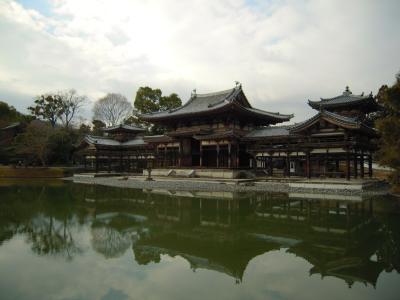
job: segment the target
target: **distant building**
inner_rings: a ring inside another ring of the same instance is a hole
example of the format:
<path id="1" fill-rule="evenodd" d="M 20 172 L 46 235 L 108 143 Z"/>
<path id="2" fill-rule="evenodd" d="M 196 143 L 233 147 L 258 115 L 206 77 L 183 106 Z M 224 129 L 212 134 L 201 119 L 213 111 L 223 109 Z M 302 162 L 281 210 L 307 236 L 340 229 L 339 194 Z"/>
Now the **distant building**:
<path id="1" fill-rule="evenodd" d="M 14 122 L 0 129 L 0 146 L 7 146 L 11 145 L 14 139 L 18 134 L 22 132 L 24 125 L 19 122 Z"/>
<path id="2" fill-rule="evenodd" d="M 128 125 L 118 125 L 110 127 L 104 129 L 105 136 L 99 136 L 87 135 L 76 148 L 76 154 L 82 156 L 84 165 L 86 169 L 91 169 L 96 172 L 103 171 L 108 171 L 131 172 L 141 170 L 146 167 L 147 160 L 153 152 L 151 146 L 143 140 L 143 134 L 145 129 L 139 127 Z"/>
<path id="3" fill-rule="evenodd" d="M 22 132 L 27 125 L 19 122 L 14 122 L 0 129 L 0 164 L 18 163 L 18 158 L 15 154 L 13 143 L 14 143 L 16 136 Z"/>

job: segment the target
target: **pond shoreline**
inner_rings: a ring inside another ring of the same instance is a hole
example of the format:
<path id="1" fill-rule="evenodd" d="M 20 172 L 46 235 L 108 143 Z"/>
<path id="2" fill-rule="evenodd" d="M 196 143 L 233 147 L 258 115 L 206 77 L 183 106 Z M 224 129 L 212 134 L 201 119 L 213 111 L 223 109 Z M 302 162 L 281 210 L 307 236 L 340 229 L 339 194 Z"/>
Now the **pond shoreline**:
<path id="1" fill-rule="evenodd" d="M 75 175 L 74 177 L 66 178 L 66 180 L 70 180 L 76 183 L 100 185 L 115 187 L 141 189 L 164 189 L 174 191 L 208 191 L 231 192 L 270 192 L 293 193 L 298 193 L 352 195 L 383 195 L 388 194 L 389 190 L 387 185 L 379 181 L 373 182 L 373 184 L 365 185 L 354 183 L 336 182 L 310 181 L 293 182 L 287 181 L 282 182 L 261 180 L 246 181 L 234 180 L 211 180 L 203 179 L 159 178 L 154 178 L 154 180 L 146 181 L 144 177 L 125 177 L 121 176 L 101 177 L 94 177 L 82 175 Z"/>

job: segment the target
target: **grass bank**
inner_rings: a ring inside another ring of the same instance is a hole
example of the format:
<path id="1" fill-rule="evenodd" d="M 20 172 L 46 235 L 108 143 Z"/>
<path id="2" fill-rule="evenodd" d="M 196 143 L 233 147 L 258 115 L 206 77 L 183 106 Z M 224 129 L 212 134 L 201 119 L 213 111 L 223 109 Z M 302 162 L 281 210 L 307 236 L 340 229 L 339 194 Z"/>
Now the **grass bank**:
<path id="1" fill-rule="evenodd" d="M 64 177 L 69 176 L 74 173 L 75 170 L 70 168 L 56 167 L 18 167 L 0 166 L 0 178 L 60 178 Z"/>

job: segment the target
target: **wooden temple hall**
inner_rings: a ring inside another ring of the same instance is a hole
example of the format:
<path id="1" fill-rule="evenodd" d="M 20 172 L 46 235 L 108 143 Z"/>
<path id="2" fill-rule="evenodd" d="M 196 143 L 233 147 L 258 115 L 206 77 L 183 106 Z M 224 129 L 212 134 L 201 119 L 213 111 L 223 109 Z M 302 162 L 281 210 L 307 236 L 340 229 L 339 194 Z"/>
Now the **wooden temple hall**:
<path id="1" fill-rule="evenodd" d="M 307 102 L 317 112 L 313 117 L 300 123 L 285 125 L 279 124 L 290 121 L 293 115 L 265 111 L 252 107 L 245 95 L 239 83 L 233 89 L 207 94 L 198 94 L 194 91 L 188 101 L 179 108 L 141 115 L 142 120 L 166 128 L 163 135 L 144 136 L 144 129 L 125 125 L 106 128 L 104 137 L 87 136 L 78 148 L 85 157 L 86 165 L 95 166 L 96 171 L 118 169 L 125 171 L 145 169 L 148 161 L 152 161 L 153 175 L 168 175 L 172 173 L 178 175 L 233 178 L 261 175 L 266 176 L 339 177 L 347 179 L 368 176 L 372 177 L 372 156 L 376 148 L 377 132 L 366 124 L 367 116 L 379 108 L 372 95 L 353 95 L 348 86 L 340 96 Z"/>
<path id="2" fill-rule="evenodd" d="M 82 158 L 85 169 L 97 172 L 101 171 L 134 172 L 140 171 L 147 167 L 148 160 L 153 158 L 153 150 L 152 146 L 145 142 L 143 138 L 145 129 L 129 125 L 118 125 L 103 129 L 105 136 L 99 136 L 87 135 L 76 148 L 75 154 Z"/>

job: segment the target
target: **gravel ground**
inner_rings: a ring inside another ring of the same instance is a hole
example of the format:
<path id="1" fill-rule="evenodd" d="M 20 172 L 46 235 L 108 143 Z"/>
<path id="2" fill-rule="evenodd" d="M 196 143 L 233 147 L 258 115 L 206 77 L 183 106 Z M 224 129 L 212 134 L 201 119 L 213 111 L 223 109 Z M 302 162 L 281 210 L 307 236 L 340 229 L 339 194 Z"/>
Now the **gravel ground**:
<path id="1" fill-rule="evenodd" d="M 388 193 L 388 186 L 383 185 L 361 190 L 331 189 L 320 189 L 298 188 L 289 187 L 288 183 L 274 182 L 238 182 L 222 182 L 214 180 L 207 181 L 203 179 L 193 180 L 184 180 L 180 179 L 172 180 L 156 179 L 152 181 L 145 181 L 141 178 L 133 178 L 125 179 L 122 177 L 78 177 L 72 178 L 67 178 L 77 183 L 94 184 L 116 187 L 146 189 L 161 189 L 185 191 L 210 191 L 233 192 L 244 192 L 249 191 L 268 192 L 301 193 L 329 194 L 352 195 L 382 195 Z"/>

